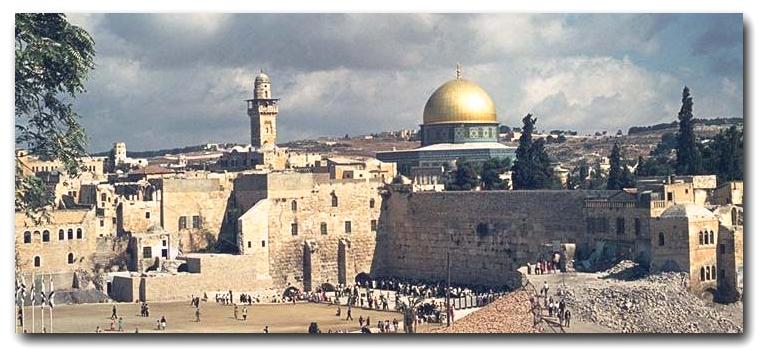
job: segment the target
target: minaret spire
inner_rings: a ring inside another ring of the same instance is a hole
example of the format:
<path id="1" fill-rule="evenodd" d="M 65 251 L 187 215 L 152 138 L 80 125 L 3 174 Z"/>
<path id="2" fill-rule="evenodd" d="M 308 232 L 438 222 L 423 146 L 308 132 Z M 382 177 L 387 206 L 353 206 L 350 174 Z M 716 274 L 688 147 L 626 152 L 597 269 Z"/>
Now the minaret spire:
<path id="1" fill-rule="evenodd" d="M 460 63 L 457 63 L 456 66 L 456 72 L 457 80 L 460 80 L 462 77 L 462 68 Z"/>

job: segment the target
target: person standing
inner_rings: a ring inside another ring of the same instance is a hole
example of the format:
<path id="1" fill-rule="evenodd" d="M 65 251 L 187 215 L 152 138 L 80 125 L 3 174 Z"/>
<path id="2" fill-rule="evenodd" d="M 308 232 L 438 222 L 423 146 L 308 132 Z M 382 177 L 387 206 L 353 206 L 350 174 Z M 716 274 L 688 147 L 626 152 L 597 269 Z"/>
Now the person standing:
<path id="1" fill-rule="evenodd" d="M 351 306 L 348 306 L 347 312 L 346 321 L 353 320 L 353 318 L 351 314 Z"/>
<path id="2" fill-rule="evenodd" d="M 123 332 L 124 330 L 123 325 L 124 325 L 122 317 L 119 317 L 118 322 L 118 331 Z"/>
<path id="3" fill-rule="evenodd" d="M 544 294 L 544 298 L 547 299 L 548 297 L 547 293 L 548 295 L 549 286 L 547 282 L 548 281 L 544 281 L 543 288 Z"/>
<path id="4" fill-rule="evenodd" d="M 243 321 L 246 321 L 247 319 L 247 307 L 243 307 L 242 311 L 242 315 Z"/>
<path id="5" fill-rule="evenodd" d="M 233 308 L 234 308 L 234 318 L 235 320 L 239 320 L 239 310 L 237 304 L 235 304 Z"/>
<path id="6" fill-rule="evenodd" d="M 111 320 L 113 320 L 117 319 L 117 312 L 116 305 L 113 305 L 112 310 Z"/>
<path id="7" fill-rule="evenodd" d="M 200 308 L 198 307 L 197 306 L 195 312 L 196 322 L 200 322 Z"/>

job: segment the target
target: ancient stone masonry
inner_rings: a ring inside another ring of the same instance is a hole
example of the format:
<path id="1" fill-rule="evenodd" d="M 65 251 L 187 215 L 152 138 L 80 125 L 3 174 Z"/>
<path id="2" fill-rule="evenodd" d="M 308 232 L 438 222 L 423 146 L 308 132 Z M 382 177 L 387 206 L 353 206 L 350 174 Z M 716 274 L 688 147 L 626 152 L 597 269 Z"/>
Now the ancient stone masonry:
<path id="1" fill-rule="evenodd" d="M 605 196 L 616 192 L 598 191 L 548 191 L 404 193 L 395 191 L 385 198 L 374 257 L 373 272 L 374 276 L 393 276 L 438 281 L 446 279 L 446 259 L 450 251 L 452 282 L 498 286 L 514 284 L 518 280 L 517 267 L 528 262 L 534 262 L 546 254 L 545 245 L 556 243 L 577 243 L 585 239 L 584 202 L 588 197 Z"/>

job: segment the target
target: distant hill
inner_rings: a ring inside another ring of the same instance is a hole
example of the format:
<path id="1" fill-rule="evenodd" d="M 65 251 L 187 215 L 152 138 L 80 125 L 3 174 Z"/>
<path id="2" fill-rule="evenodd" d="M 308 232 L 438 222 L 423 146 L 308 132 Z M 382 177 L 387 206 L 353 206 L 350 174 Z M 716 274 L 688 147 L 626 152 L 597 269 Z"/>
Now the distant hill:
<path id="1" fill-rule="evenodd" d="M 694 126 L 696 125 L 719 126 L 743 125 L 743 118 L 732 117 L 730 118 L 700 119 L 693 119 Z M 677 120 L 669 123 L 663 123 L 646 126 L 638 126 L 630 127 L 628 131 L 628 135 L 635 135 L 647 132 L 668 129 L 675 129 L 679 126 Z"/>
<path id="2" fill-rule="evenodd" d="M 206 145 L 193 145 L 179 148 L 165 149 L 141 151 L 127 151 L 127 156 L 134 158 L 147 158 L 160 157 L 168 154 L 172 155 L 176 155 L 178 154 L 196 152 L 205 150 Z M 93 156 L 108 156 L 111 150 L 108 151 L 91 154 Z M 230 147 L 238 144 L 228 144 L 218 144 L 220 148 L 225 147 Z"/>

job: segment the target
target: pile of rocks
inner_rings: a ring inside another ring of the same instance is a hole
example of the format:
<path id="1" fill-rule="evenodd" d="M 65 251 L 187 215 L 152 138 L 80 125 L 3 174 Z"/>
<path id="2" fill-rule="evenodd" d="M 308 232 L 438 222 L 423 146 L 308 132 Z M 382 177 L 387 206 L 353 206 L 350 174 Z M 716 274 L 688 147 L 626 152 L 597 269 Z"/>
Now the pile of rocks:
<path id="1" fill-rule="evenodd" d="M 536 331 L 532 323 L 532 315 L 530 312 L 530 303 L 528 299 L 529 294 L 523 290 L 517 290 L 474 312 L 458 320 L 449 327 L 429 328 L 428 332 L 439 333 L 531 333 Z"/>
<path id="2" fill-rule="evenodd" d="M 584 321 L 594 322 L 620 332 L 661 333 L 730 333 L 743 332 L 743 311 L 741 303 L 716 306 L 695 296 L 687 290 L 687 274 L 679 273 L 660 273 L 629 281 L 615 280 L 608 277 L 596 282 L 567 284 L 565 290 L 566 301 L 577 317 Z M 630 264 L 622 264 L 623 269 L 616 268 L 617 273 L 631 269 Z"/>

